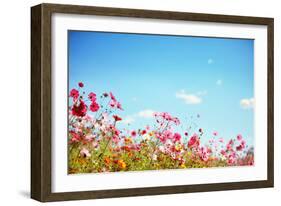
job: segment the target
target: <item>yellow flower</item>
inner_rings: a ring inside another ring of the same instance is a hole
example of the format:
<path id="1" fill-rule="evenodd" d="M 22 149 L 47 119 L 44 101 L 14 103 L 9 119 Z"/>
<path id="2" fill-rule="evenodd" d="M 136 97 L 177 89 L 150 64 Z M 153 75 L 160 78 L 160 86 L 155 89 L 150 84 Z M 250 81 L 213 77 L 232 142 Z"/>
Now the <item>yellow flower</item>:
<path id="1" fill-rule="evenodd" d="M 179 164 L 180 168 L 186 168 L 185 164 L 180 164 L 180 166 Z"/>
<path id="2" fill-rule="evenodd" d="M 109 157 L 105 157 L 104 160 L 104 161 L 106 164 L 110 164 L 111 161 Z"/>
<path id="3" fill-rule="evenodd" d="M 182 149 L 182 145 L 180 144 L 176 144 L 175 148 L 178 152 L 179 151 Z"/>
<path id="4" fill-rule="evenodd" d="M 125 143 L 128 144 L 132 143 L 132 139 L 130 137 L 126 137 L 125 139 Z"/>
<path id="5" fill-rule="evenodd" d="M 121 159 L 122 160 L 118 160 L 118 166 L 123 169 L 127 168 L 126 167 L 126 163 Z"/>
<path id="6" fill-rule="evenodd" d="M 144 134 L 143 137 L 144 140 L 149 141 L 150 139 L 150 135 L 148 134 Z"/>

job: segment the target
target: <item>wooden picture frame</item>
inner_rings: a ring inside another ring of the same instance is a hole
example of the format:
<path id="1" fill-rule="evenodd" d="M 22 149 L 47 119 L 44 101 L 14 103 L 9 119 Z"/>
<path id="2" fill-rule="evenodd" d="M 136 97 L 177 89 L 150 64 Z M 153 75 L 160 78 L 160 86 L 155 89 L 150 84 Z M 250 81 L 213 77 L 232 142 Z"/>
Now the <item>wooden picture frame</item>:
<path id="1" fill-rule="evenodd" d="M 268 18 L 206 14 L 163 11 L 142 10 L 132 9 L 96 7 L 72 5 L 41 4 L 31 8 L 31 198 L 44 202 L 55 201 L 75 200 L 101 198 L 119 197 L 181 193 L 229 190 L 259 188 L 273 187 L 274 181 L 274 84 L 273 55 L 274 19 Z M 115 189 L 90 191 L 68 192 L 56 193 L 52 192 L 52 166 L 51 162 L 52 156 L 51 151 L 52 119 L 51 106 L 52 94 L 51 89 L 52 85 L 51 72 L 51 46 L 51 18 L 54 13 L 62 13 L 82 15 L 115 16 L 114 17 L 129 17 L 152 19 L 177 20 L 199 22 L 215 22 L 237 24 L 263 25 L 267 27 L 267 81 L 268 79 L 267 114 L 267 180 L 223 183 L 170 186 L 126 189 Z"/>

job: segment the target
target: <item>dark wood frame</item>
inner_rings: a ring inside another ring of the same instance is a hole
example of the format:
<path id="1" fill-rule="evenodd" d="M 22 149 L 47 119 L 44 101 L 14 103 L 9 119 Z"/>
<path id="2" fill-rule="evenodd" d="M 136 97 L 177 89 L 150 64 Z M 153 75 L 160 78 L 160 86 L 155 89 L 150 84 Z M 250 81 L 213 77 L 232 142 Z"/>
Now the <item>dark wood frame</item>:
<path id="1" fill-rule="evenodd" d="M 98 198 L 121 197 L 130 196 L 153 195 L 196 192 L 227 190 L 259 188 L 273 187 L 274 183 L 274 72 L 273 68 L 274 24 L 274 19 L 268 18 L 206 14 L 177 12 L 144 10 L 113 8 L 83 6 L 71 5 L 45 4 L 41 4 L 31 8 L 31 198 L 44 202 L 53 201 L 74 200 Z M 267 75 L 268 83 L 268 125 L 267 138 L 268 142 L 267 155 L 267 180 L 261 181 L 254 181 L 223 183 L 194 185 L 172 186 L 141 188 L 89 191 L 58 193 L 52 193 L 51 188 L 51 120 L 52 122 L 51 110 L 51 17 L 53 13 L 62 13 L 86 15 L 95 15 L 110 16 L 129 17 L 195 21 L 208 22 L 236 23 L 241 24 L 263 25 L 267 26 L 268 37 L 267 41 L 268 45 Z"/>

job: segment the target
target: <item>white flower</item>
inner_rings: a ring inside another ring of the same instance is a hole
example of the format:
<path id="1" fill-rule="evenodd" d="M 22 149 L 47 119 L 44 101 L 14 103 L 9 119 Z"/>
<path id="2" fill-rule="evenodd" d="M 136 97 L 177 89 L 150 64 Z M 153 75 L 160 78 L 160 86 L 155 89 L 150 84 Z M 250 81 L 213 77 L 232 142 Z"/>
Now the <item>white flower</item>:
<path id="1" fill-rule="evenodd" d="M 160 151 L 164 153 L 165 151 L 164 145 L 163 147 L 162 145 L 158 147 Z"/>
<path id="2" fill-rule="evenodd" d="M 80 155 L 83 157 L 90 157 L 91 155 L 89 151 L 90 150 L 88 150 L 85 148 L 84 148 L 80 151 Z"/>
<path id="3" fill-rule="evenodd" d="M 149 139 L 150 141 L 150 135 L 146 133 L 146 134 L 143 135 L 143 139 L 148 141 Z"/>
<path id="4" fill-rule="evenodd" d="M 100 124 L 96 123 L 94 125 L 95 129 L 99 129 L 100 128 Z"/>
<path id="5" fill-rule="evenodd" d="M 157 160 L 157 155 L 155 154 L 152 155 L 152 160 L 155 160 L 153 161 Z"/>
<path id="6" fill-rule="evenodd" d="M 91 134 L 89 134 L 85 136 L 85 139 L 88 141 L 90 141 L 95 138 L 95 136 Z"/>

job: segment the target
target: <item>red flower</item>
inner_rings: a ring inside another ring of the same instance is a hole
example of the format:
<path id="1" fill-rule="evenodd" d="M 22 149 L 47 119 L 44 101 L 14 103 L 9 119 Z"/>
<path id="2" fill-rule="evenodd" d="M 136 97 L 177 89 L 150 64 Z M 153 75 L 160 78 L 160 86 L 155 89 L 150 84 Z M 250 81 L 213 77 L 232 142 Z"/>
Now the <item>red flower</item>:
<path id="1" fill-rule="evenodd" d="M 173 138 L 174 138 L 174 142 L 180 141 L 181 139 L 181 135 L 178 133 L 174 133 Z"/>
<path id="2" fill-rule="evenodd" d="M 93 102 L 97 101 L 96 100 L 96 94 L 92 92 L 90 92 L 88 96 L 89 99 Z"/>
<path id="3" fill-rule="evenodd" d="M 117 105 L 116 105 L 118 109 L 123 110 L 122 106 L 120 102 L 117 102 Z"/>
<path id="4" fill-rule="evenodd" d="M 242 140 L 242 135 L 240 134 L 238 135 L 237 136 L 237 140 L 240 141 Z"/>
<path id="5" fill-rule="evenodd" d="M 117 121 L 121 121 L 122 119 L 122 118 L 116 115 L 113 115 L 114 120 L 117 122 Z"/>
<path id="6" fill-rule="evenodd" d="M 147 133 L 146 130 L 142 130 L 141 134 L 143 135 Z"/>
<path id="7" fill-rule="evenodd" d="M 225 150 L 221 150 L 221 152 L 220 153 L 225 156 L 226 155 L 226 151 Z"/>
<path id="8" fill-rule="evenodd" d="M 135 137 L 137 133 L 135 132 L 137 131 L 132 131 L 131 134 L 132 137 Z"/>
<path id="9" fill-rule="evenodd" d="M 93 113 L 94 112 L 98 111 L 100 107 L 99 106 L 96 102 L 92 102 L 91 106 L 90 104 L 90 109 Z"/>
<path id="10" fill-rule="evenodd" d="M 75 104 L 73 105 L 72 110 L 72 115 L 78 116 L 81 117 L 85 116 L 87 111 L 87 106 L 81 99 L 79 105 Z"/>
<path id="11" fill-rule="evenodd" d="M 115 107 L 117 102 L 116 102 L 112 100 L 111 99 L 110 104 L 109 102 L 110 107 L 114 108 Z"/>
<path id="12" fill-rule="evenodd" d="M 75 89 L 72 89 L 70 92 L 70 97 L 73 97 L 75 100 L 78 99 L 79 95 L 79 91 Z"/>
<path id="13" fill-rule="evenodd" d="M 79 142 L 80 141 L 80 137 L 79 134 L 78 134 L 73 131 L 71 131 L 69 132 L 71 139 L 70 141 L 73 142 Z"/>
<path id="14" fill-rule="evenodd" d="M 82 88 L 83 86 L 84 88 L 84 85 L 81 81 L 80 83 L 79 81 L 78 86 Z"/>
<path id="15" fill-rule="evenodd" d="M 238 151 L 242 151 L 243 150 L 243 146 L 241 145 L 240 145 L 236 147 L 237 152 Z"/>
<path id="16" fill-rule="evenodd" d="M 115 97 L 111 91 L 110 93 L 110 97 L 115 103 L 117 101 Z"/>
<path id="17" fill-rule="evenodd" d="M 188 147 L 191 148 L 196 148 L 200 145 L 200 141 L 197 134 L 194 134 L 190 139 L 188 142 Z"/>

